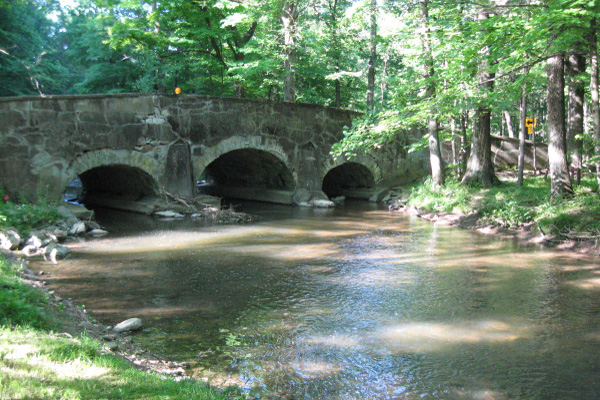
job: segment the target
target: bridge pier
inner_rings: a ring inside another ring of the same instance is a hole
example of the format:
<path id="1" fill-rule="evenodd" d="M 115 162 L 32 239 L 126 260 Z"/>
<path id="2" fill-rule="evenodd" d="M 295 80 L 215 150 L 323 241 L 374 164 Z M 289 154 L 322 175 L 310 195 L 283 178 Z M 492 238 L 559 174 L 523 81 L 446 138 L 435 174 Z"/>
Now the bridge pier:
<path id="1" fill-rule="evenodd" d="M 195 188 L 190 148 L 189 144 L 182 141 L 178 141 L 170 145 L 167 154 L 165 165 L 164 181 L 163 186 L 167 192 L 178 195 L 185 198 L 190 198 L 194 195 Z"/>

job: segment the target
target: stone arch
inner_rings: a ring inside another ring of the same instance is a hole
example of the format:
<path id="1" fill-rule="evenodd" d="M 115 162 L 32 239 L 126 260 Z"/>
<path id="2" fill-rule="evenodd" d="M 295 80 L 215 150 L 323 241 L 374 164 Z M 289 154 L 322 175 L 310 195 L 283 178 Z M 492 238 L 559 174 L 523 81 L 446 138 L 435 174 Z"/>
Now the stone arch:
<path id="1" fill-rule="evenodd" d="M 88 184 L 99 190 L 105 188 L 117 195 L 128 195 L 133 198 L 157 194 L 159 190 L 159 184 L 158 180 L 163 168 L 154 152 L 143 153 L 135 151 L 123 150 L 102 149 L 85 153 L 74 159 L 69 166 L 65 175 L 66 179 L 63 183 L 62 191 L 64 192 L 68 184 L 73 181 L 76 177 L 81 176 L 85 187 L 87 179 Z M 106 180 L 111 182 L 105 184 L 97 180 Z"/>
<path id="2" fill-rule="evenodd" d="M 381 170 L 375 161 L 371 158 L 367 156 L 361 155 L 349 158 L 343 157 L 339 157 L 327 163 L 321 179 L 322 185 L 322 189 L 329 197 L 345 194 L 347 190 L 362 189 L 374 189 L 381 180 L 383 175 Z"/>
<path id="3" fill-rule="evenodd" d="M 266 139 L 260 136 L 251 136 L 247 137 L 236 136 L 223 140 L 213 147 L 197 146 L 192 149 L 192 161 L 194 176 L 198 179 L 209 166 L 220 158 L 229 154 L 241 153 L 243 151 L 251 152 L 256 155 L 263 151 L 274 164 L 278 164 L 278 167 L 285 168 L 286 172 L 290 176 L 286 179 L 288 182 L 286 189 L 294 189 L 297 185 L 298 178 L 297 173 L 290 162 L 287 154 L 279 144 L 274 140 L 270 139 Z"/>

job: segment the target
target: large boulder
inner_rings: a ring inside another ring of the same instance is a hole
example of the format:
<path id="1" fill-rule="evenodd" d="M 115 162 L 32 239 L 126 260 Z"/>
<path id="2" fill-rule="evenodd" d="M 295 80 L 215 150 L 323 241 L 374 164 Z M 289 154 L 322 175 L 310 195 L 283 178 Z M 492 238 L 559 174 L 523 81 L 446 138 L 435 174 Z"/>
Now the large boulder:
<path id="1" fill-rule="evenodd" d="M 57 206 L 57 211 L 64 217 L 72 222 L 73 222 L 73 218 L 77 219 L 86 220 L 90 220 L 94 219 L 94 210 L 89 210 L 83 206 L 64 202 L 61 206 Z"/>
<path id="2" fill-rule="evenodd" d="M 16 229 L 12 228 L 6 228 L 0 232 L 0 249 L 9 250 L 16 250 L 20 246 L 21 242 L 21 237 L 19 233 Z"/>
<path id="3" fill-rule="evenodd" d="M 118 324 L 113 327 L 113 331 L 119 333 L 134 331 L 141 329 L 143 326 L 141 319 L 137 318 L 130 318 Z"/>

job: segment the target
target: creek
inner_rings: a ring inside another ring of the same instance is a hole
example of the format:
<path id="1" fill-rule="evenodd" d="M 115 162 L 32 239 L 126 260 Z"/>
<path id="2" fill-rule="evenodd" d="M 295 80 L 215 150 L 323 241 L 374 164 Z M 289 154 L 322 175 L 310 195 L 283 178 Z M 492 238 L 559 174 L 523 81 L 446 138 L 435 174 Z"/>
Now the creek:
<path id="1" fill-rule="evenodd" d="M 262 398 L 332 399 L 600 399 L 600 271 L 597 258 L 537 248 L 453 228 L 442 227 L 364 203 L 350 203 L 332 210 L 306 209 L 246 203 L 236 209 L 258 215 L 260 221 L 246 225 L 201 225 L 187 221 L 160 221 L 143 216 L 114 212 L 98 213 L 98 220 L 112 233 L 107 238 L 69 245 L 75 254 L 56 266 L 37 264 L 33 268 L 50 272 L 45 279 L 52 290 L 85 306 L 90 314 L 107 325 L 132 317 L 142 317 L 146 329 L 134 336 L 134 342 L 169 359 L 191 362 L 194 376 L 216 385 L 235 384 Z"/>

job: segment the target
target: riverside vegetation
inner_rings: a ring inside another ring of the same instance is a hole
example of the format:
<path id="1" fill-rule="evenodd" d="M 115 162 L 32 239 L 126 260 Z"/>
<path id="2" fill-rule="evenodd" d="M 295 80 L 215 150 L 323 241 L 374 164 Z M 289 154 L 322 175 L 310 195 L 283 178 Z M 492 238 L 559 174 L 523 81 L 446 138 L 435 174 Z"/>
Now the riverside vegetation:
<path id="1" fill-rule="evenodd" d="M 580 248 L 597 253 L 600 240 L 600 228 L 597 222 L 600 218 L 600 204 L 596 177 L 592 175 L 584 175 L 580 185 L 575 187 L 574 195 L 558 199 L 549 196 L 550 185 L 549 178 L 543 175 L 533 175 L 526 178 L 523 186 L 519 186 L 512 171 L 505 171 L 500 174 L 502 182 L 499 186 L 484 188 L 478 185 L 465 185 L 455 178 L 450 177 L 443 188 L 432 184 L 430 179 L 412 186 L 406 205 L 437 215 L 449 213 L 463 215 L 476 214 L 475 222 L 471 227 L 485 226 L 499 228 L 504 228 L 508 231 L 528 231 L 531 236 L 536 235 L 541 238 L 540 242 L 549 245 L 562 245 L 573 248 Z"/>

